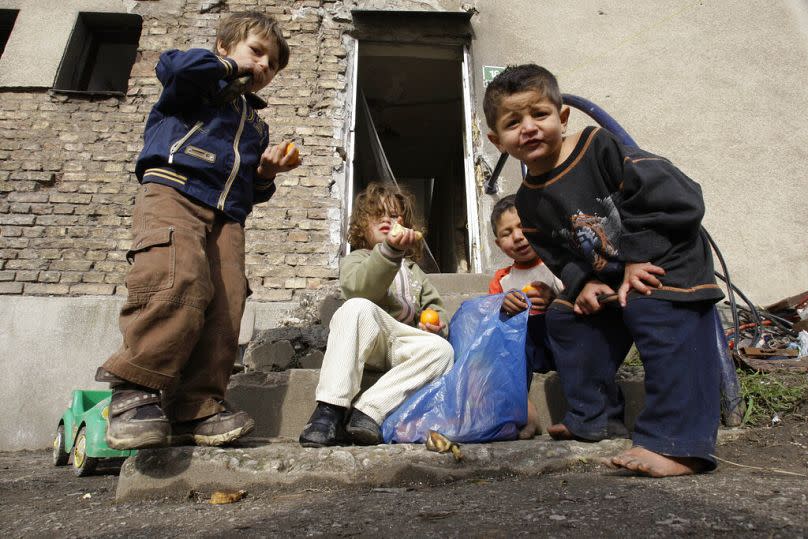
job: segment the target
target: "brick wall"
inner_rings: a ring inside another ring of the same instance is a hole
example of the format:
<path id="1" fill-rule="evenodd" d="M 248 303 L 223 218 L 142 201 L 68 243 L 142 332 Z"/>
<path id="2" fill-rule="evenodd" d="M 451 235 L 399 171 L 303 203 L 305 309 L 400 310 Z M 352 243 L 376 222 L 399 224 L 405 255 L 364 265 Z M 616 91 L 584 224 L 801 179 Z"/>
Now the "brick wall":
<path id="1" fill-rule="evenodd" d="M 140 149 L 145 118 L 161 89 L 152 69 L 160 52 L 167 48 L 210 47 L 219 17 L 228 12 L 255 9 L 272 13 L 282 24 L 291 48 L 290 64 L 262 94 L 271 106 L 261 114 L 270 126 L 271 143 L 289 137 L 300 145 L 305 165 L 278 178 L 279 188 L 271 202 L 256 207 L 247 224 L 247 272 L 254 299 L 268 301 L 294 300 L 305 289 L 318 289 L 336 278 L 341 197 L 334 181 L 342 175 L 344 163 L 338 154 L 345 117 L 346 53 L 341 37 L 350 24 L 340 3 L 326 0 L 269 1 L 228 0 L 214 13 L 208 9 L 218 3 L 208 0 L 169 1 L 139 0 L 144 20 L 138 56 L 125 99 L 78 98 L 38 91 L 0 90 L 0 294 L 48 295 L 125 294 L 124 279 L 128 266 L 124 256 L 130 241 L 132 207 L 137 185 L 133 172 L 135 159 Z"/>

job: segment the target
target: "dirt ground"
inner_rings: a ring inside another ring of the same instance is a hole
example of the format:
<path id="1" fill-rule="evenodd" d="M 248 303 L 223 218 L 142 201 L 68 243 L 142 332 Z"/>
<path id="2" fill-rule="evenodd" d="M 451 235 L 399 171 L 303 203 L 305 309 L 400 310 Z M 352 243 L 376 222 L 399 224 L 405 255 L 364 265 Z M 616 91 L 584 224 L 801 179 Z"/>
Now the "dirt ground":
<path id="1" fill-rule="evenodd" d="M 182 502 L 162 500 L 115 504 L 116 474 L 76 478 L 69 467 L 52 468 L 49 452 L 0 452 L 0 529 L 14 537 L 86 537 L 275 536 L 358 536 L 439 534 L 443 536 L 579 535 L 584 536 L 699 536 L 808 537 L 808 421 L 801 417 L 785 419 L 775 427 L 753 429 L 719 448 L 718 457 L 764 470 L 721 464 L 717 473 L 661 480 L 633 477 L 592 465 L 539 477 L 517 477 L 460 482 L 438 487 L 414 485 L 410 488 L 306 490 L 299 492 L 249 494 L 241 501 L 228 505 L 210 505 L 207 500 L 192 497 Z"/>

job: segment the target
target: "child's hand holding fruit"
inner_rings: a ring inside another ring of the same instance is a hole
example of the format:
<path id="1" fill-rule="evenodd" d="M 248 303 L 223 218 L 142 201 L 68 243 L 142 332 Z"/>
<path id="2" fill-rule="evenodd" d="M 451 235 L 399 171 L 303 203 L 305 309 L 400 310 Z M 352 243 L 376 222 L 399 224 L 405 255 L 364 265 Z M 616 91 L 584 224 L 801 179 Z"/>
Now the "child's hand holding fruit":
<path id="1" fill-rule="evenodd" d="M 279 173 L 288 171 L 298 167 L 302 162 L 298 149 L 291 141 L 284 141 L 279 144 L 272 146 L 268 146 L 261 156 L 257 172 L 260 177 L 264 179 L 272 179 Z"/>
<path id="2" fill-rule="evenodd" d="M 423 310 L 420 316 L 418 327 L 422 330 L 437 334 L 440 334 L 445 326 L 445 323 L 441 321 L 438 312 L 432 309 L 428 308 Z"/>
<path id="3" fill-rule="evenodd" d="M 554 298 L 554 294 L 551 288 L 543 282 L 538 281 L 534 281 L 522 288 L 522 290 L 527 296 L 530 301 L 530 315 L 537 314 L 544 312 Z M 528 308 L 528 304 L 524 301 L 523 296 L 513 289 L 505 296 L 502 306 L 502 310 L 510 315 L 518 314 Z"/>
<path id="4" fill-rule="evenodd" d="M 387 236 L 387 242 L 394 248 L 400 250 L 406 250 L 412 246 L 423 237 L 421 232 L 404 227 L 401 223 L 401 217 L 398 217 L 397 221 L 392 226 Z"/>

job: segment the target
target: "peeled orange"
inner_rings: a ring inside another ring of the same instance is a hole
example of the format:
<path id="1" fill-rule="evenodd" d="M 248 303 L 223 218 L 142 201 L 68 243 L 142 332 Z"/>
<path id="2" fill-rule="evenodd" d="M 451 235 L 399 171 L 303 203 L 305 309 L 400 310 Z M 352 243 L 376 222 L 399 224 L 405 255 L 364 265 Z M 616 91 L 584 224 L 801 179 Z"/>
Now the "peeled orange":
<path id="1" fill-rule="evenodd" d="M 294 144 L 295 143 L 287 143 L 284 154 L 284 156 L 289 156 L 291 153 L 294 157 L 291 159 L 290 164 L 297 164 L 300 159 L 299 155 L 299 151 Z"/>
<path id="2" fill-rule="evenodd" d="M 526 284 L 521 290 L 522 292 L 527 293 L 537 290 L 537 289 L 530 284 Z"/>
<path id="3" fill-rule="evenodd" d="M 420 323 L 427 325 L 427 324 L 436 325 L 436 326 L 440 324 L 440 318 L 438 312 L 432 309 L 428 308 L 423 310 L 420 316 Z"/>
<path id="4" fill-rule="evenodd" d="M 408 229 L 399 223 L 397 222 L 393 224 L 389 234 L 393 237 L 396 237 L 404 231 Z M 421 240 L 423 238 L 423 234 L 419 231 L 415 231 L 415 236 L 417 240 Z"/>

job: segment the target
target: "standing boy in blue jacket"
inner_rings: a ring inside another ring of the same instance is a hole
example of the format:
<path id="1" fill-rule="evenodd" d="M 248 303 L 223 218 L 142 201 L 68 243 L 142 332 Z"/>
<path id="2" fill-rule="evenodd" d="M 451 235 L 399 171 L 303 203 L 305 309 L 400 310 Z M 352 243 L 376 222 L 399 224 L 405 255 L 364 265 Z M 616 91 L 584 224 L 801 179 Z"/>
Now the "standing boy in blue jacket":
<path id="1" fill-rule="evenodd" d="M 112 448 L 127 449 L 166 445 L 170 438 L 200 445 L 223 445 L 251 432 L 255 422 L 245 412 L 228 409 L 223 400 L 237 352 L 239 329 L 248 289 L 245 271 L 244 223 L 254 204 L 267 201 L 275 191 L 275 175 L 300 165 L 296 152 L 285 154 L 286 142 L 270 147 L 267 126 L 255 112 L 267 104 L 253 93 L 267 86 L 288 61 L 289 49 L 276 20 L 264 14 L 249 12 L 230 15 L 219 24 L 214 52 L 201 49 L 169 50 L 161 55 L 155 71 L 164 89 L 147 120 L 142 151 L 135 167 L 140 184 L 133 215 L 133 242 L 126 258 L 133 264 L 126 278 L 128 297 L 119 318 L 124 345 L 101 366 L 95 379 L 109 382 L 112 390 L 107 441 Z M 244 75 L 251 75 L 246 94 L 221 92 L 231 81 Z"/>

